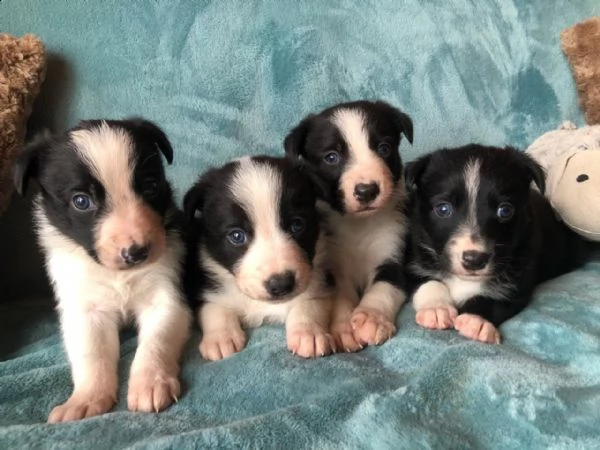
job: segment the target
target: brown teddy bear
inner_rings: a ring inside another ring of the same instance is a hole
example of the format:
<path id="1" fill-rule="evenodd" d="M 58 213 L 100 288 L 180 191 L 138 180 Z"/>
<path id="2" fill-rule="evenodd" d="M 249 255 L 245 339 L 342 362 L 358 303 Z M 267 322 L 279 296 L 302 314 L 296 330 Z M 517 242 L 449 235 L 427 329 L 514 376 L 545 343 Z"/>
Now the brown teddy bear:
<path id="1" fill-rule="evenodd" d="M 33 103 L 38 93 L 45 76 L 46 62 L 44 46 L 38 38 L 32 35 L 26 35 L 21 38 L 17 38 L 6 34 L 0 34 L 0 216 L 8 206 L 13 189 L 11 174 L 12 163 L 23 145 L 26 132 L 26 124 L 30 114 Z"/>

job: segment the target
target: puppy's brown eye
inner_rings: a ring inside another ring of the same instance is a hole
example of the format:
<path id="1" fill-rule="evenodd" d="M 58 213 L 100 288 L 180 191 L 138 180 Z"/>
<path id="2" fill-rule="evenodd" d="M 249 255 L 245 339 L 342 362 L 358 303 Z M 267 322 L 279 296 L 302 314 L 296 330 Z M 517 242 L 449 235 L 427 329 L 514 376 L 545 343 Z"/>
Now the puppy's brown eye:
<path id="1" fill-rule="evenodd" d="M 588 180 L 589 178 L 590 177 L 586 174 L 579 174 L 581 175 L 577 176 L 576 181 L 580 183 Z"/>
<path id="2" fill-rule="evenodd" d="M 377 153 L 384 158 L 389 156 L 391 153 L 391 145 L 385 142 L 383 142 L 378 145 L 377 149 Z"/>
<path id="3" fill-rule="evenodd" d="M 324 162 L 330 165 L 335 165 L 339 163 L 340 157 L 338 152 L 334 151 L 328 151 L 323 157 Z"/>
<path id="4" fill-rule="evenodd" d="M 157 195 L 159 188 L 159 184 L 157 180 L 153 178 L 149 178 L 145 180 L 144 181 L 142 187 L 142 193 L 145 198 L 151 198 Z"/>

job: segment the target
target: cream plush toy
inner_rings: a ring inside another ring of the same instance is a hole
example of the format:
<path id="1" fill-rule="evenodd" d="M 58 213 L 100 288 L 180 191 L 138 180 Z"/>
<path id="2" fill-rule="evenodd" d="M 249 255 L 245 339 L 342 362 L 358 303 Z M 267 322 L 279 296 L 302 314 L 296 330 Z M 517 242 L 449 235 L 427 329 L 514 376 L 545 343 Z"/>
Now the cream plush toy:
<path id="1" fill-rule="evenodd" d="M 526 151 L 531 156 L 545 169 L 547 176 L 545 194 L 565 224 L 581 236 L 592 241 L 600 241 L 600 125 L 586 126 L 578 129 L 572 122 L 565 122 L 557 129 L 544 134 L 532 143 Z"/>

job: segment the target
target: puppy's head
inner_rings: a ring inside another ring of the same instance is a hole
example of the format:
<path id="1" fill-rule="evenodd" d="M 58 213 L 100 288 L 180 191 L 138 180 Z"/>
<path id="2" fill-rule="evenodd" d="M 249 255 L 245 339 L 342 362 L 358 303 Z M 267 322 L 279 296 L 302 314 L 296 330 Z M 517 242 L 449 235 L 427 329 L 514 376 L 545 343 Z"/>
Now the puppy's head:
<path id="1" fill-rule="evenodd" d="M 340 212 L 355 215 L 367 215 L 379 210 L 388 203 L 396 187 L 402 188 L 401 180 L 403 171 L 399 150 L 399 144 L 403 133 L 412 144 L 413 128 L 410 117 L 386 103 L 382 102 L 357 101 L 338 105 L 306 118 L 288 134 L 284 142 L 286 154 L 306 160 L 313 168 L 326 187 L 326 195 L 324 199 L 330 203 L 332 207 Z"/>
<path id="2" fill-rule="evenodd" d="M 173 155 L 172 147 L 164 133 L 155 125 L 142 119 L 131 119 L 122 121 L 104 120 L 84 121 L 63 135 L 39 139 L 26 148 L 12 169 L 18 193 L 24 193 L 30 178 L 36 179 L 40 187 L 42 211 L 47 220 L 62 234 L 86 250 L 95 260 L 109 269 L 124 270 L 155 261 L 165 249 L 165 231 L 163 224 L 167 211 L 172 204 L 172 191 L 165 177 L 161 154 L 171 163 Z"/>
<path id="3" fill-rule="evenodd" d="M 203 243 L 209 258 L 232 274 L 239 289 L 251 298 L 262 300 L 283 300 L 290 299 L 306 290 L 311 279 L 312 265 L 319 236 L 319 223 L 316 208 L 316 194 L 314 186 L 306 172 L 307 168 L 290 159 L 266 157 L 249 157 L 231 162 L 220 168 L 210 170 L 189 190 L 184 199 L 184 208 L 189 220 L 198 217 L 203 231 Z"/>
<path id="4" fill-rule="evenodd" d="M 534 181 L 543 193 L 545 183 L 543 170 L 527 155 L 512 148 L 500 148 L 472 145 L 452 150 L 441 150 L 425 156 L 407 165 L 406 182 L 413 198 L 412 223 L 414 236 L 419 249 L 426 258 L 434 260 L 439 270 L 466 279 L 482 279 L 492 275 L 495 268 L 508 264 L 516 249 L 529 236 L 528 231 L 531 218 L 530 183 Z"/>

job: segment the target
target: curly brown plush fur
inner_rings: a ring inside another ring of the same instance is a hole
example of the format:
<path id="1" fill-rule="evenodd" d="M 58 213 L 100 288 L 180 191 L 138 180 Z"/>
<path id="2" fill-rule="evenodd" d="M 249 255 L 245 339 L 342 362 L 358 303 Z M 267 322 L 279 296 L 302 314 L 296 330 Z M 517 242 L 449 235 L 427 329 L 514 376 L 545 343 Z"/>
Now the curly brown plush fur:
<path id="1" fill-rule="evenodd" d="M 561 46 L 571 65 L 573 74 L 577 87 L 580 105 L 585 115 L 586 122 L 590 125 L 600 124 L 600 17 L 593 17 L 564 30 L 561 34 Z"/>
<path id="2" fill-rule="evenodd" d="M 26 124 L 30 114 L 33 103 L 45 76 L 46 63 L 44 46 L 38 38 L 32 35 L 26 35 L 21 38 L 17 38 L 6 34 L 0 34 L 0 215 L 4 212 L 8 205 L 13 189 L 12 180 L 10 175 L 12 163 L 23 145 L 26 131 Z"/>

